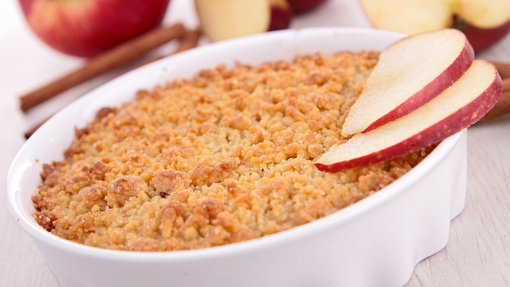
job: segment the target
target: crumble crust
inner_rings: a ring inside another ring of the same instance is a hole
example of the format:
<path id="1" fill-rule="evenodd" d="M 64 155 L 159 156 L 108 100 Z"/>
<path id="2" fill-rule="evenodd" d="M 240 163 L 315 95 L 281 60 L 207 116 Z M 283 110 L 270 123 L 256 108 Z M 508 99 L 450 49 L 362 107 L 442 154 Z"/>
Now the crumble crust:
<path id="1" fill-rule="evenodd" d="M 117 108 L 105 108 L 99 111 L 95 120 L 78 130 L 63 161 L 43 165 L 42 181 L 32 198 L 36 211 L 33 216 L 42 227 L 57 236 L 86 245 L 115 250 L 148 251 L 167 251 L 205 248 L 250 240 L 292 228 L 331 214 L 376 192 L 400 177 L 421 161 L 434 147 L 429 148 L 381 163 L 331 174 L 318 171 L 313 165 L 314 160 L 332 146 L 346 141 L 341 135 L 341 128 L 347 112 L 363 88 L 364 83 L 378 59 L 379 52 L 368 51 L 357 54 L 344 52 L 329 56 L 319 54 L 297 56 L 292 62 L 282 61 L 267 63 L 255 67 L 239 64 L 228 70 L 223 64 L 214 69 L 204 69 L 191 79 L 177 79 L 150 92 L 143 90 L 136 93 L 136 99 Z"/>

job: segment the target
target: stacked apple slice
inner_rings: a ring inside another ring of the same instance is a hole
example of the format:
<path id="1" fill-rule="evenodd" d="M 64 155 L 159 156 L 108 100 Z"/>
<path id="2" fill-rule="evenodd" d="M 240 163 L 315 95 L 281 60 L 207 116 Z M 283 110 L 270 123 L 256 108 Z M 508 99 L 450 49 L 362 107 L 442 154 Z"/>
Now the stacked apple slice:
<path id="1" fill-rule="evenodd" d="M 463 34 L 454 30 L 440 30 L 410 37 L 394 44 L 381 54 L 381 59 L 367 81 L 365 89 L 349 113 L 342 131 L 344 135 L 354 135 L 348 142 L 333 148 L 321 157 L 315 164 L 320 171 L 334 172 L 383 161 L 412 152 L 438 142 L 458 132 L 476 122 L 494 106 L 501 94 L 502 82 L 497 70 L 491 63 L 481 60 L 472 60 L 472 51 L 467 62 L 457 62 L 465 46 L 470 50 L 468 42 L 462 37 L 454 37 L 455 33 Z M 426 56 L 437 57 L 437 48 L 440 53 L 450 55 L 436 59 L 430 59 Z M 449 52 L 452 50 L 457 51 L 457 57 Z M 401 58 L 394 58 L 399 52 Z M 426 54 L 417 55 L 415 51 Z M 389 58 L 395 61 L 392 65 Z M 440 45 L 444 42 L 447 46 Z"/>
<path id="2" fill-rule="evenodd" d="M 352 107 L 344 124 L 342 134 L 346 136 L 356 133 L 368 131 L 405 115 L 426 103 L 439 94 L 462 76 L 472 63 L 474 56 L 474 52 L 464 34 L 455 29 L 444 29 L 433 32 L 429 32 L 406 38 L 392 45 L 381 54 L 379 61 L 365 85 L 363 93 Z"/>

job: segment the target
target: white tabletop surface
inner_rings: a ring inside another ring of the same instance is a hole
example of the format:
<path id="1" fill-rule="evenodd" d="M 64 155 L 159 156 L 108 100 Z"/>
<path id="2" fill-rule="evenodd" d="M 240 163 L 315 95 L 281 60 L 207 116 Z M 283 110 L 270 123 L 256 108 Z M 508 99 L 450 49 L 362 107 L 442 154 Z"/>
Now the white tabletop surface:
<path id="1" fill-rule="evenodd" d="M 54 287 L 59 286 L 28 236 L 16 224 L 7 210 L 5 190 L 7 171 L 12 160 L 24 142 L 24 131 L 91 89 L 107 81 L 123 70 L 118 69 L 69 90 L 27 114 L 23 114 L 19 108 L 19 96 L 40 86 L 82 65 L 84 60 L 59 54 L 42 43 L 29 31 L 16 0 L 0 0 L 0 127 L 2 131 L 0 148 L 0 286 L 35 286 Z M 468 135 L 468 182 L 466 207 L 460 215 L 452 221 L 449 242 L 443 250 L 419 263 L 407 286 L 510 286 L 510 117 L 504 117 L 470 127 Z M 294 18 L 292 28 L 316 26 L 347 26 L 370 27 L 356 0 L 331 0 L 311 13 Z M 182 22 L 189 28 L 194 28 L 198 24 L 191 0 L 172 0 L 164 23 Z M 510 35 L 478 57 L 487 59 L 510 62 Z M 152 54 L 168 54 L 177 44 L 171 43 Z M 206 44 L 206 40 L 202 38 L 201 43 Z"/>

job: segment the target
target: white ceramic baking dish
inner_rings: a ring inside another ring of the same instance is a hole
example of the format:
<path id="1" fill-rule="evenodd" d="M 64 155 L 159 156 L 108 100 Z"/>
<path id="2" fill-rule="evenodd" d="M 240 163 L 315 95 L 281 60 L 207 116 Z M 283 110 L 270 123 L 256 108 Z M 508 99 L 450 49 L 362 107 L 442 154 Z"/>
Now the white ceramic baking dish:
<path id="1" fill-rule="evenodd" d="M 7 190 L 8 204 L 13 217 L 22 229 L 29 234 L 61 286 L 267 286 L 328 286 L 402 286 L 408 281 L 416 264 L 421 260 L 441 250 L 448 241 L 450 221 L 462 211 L 465 201 L 467 132 L 463 131 L 443 141 L 425 160 L 404 176 L 379 192 L 330 216 L 296 228 L 260 239 L 231 245 L 200 250 L 159 253 L 142 253 L 104 250 L 81 245 L 56 237 L 42 229 L 31 216 L 34 209 L 30 198 L 40 181 L 39 175 L 42 163 L 60 160 L 74 135 L 74 126 L 82 126 L 94 117 L 97 110 L 105 106 L 115 106 L 134 97 L 135 92 L 140 88 L 150 89 L 159 83 L 178 77 L 190 77 L 201 68 L 214 67 L 220 63 L 233 64 L 235 60 L 255 64 L 270 60 L 291 59 L 297 53 L 332 53 L 345 50 L 356 52 L 370 49 L 381 50 L 404 36 L 396 33 L 375 30 L 348 28 L 317 28 L 274 32 L 213 44 L 161 60 L 126 74 L 94 90 L 67 107 L 49 120 L 23 146 L 14 160 L 8 174 Z"/>

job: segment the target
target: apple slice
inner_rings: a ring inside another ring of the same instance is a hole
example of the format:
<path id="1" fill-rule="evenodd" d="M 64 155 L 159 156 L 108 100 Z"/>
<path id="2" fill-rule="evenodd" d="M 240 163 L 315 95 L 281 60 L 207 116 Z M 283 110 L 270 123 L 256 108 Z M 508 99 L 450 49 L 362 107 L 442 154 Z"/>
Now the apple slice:
<path id="1" fill-rule="evenodd" d="M 510 20 L 510 1 L 506 0 L 458 0 L 457 8 L 456 11 L 457 15 L 467 22 L 479 28 L 488 29 L 502 26 Z"/>
<path id="2" fill-rule="evenodd" d="M 428 31 L 442 29 L 450 26 L 453 22 L 453 14 L 450 9 L 448 4 L 441 0 L 360 0 L 366 14 L 376 28 L 399 32 L 411 35 Z"/>
<path id="3" fill-rule="evenodd" d="M 411 35 L 428 31 L 451 27 L 458 29 L 465 33 L 475 52 L 479 52 L 495 44 L 510 32 L 510 0 L 504 0 L 383 0 L 360 0 L 366 14 L 374 27 L 404 33 Z"/>
<path id="4" fill-rule="evenodd" d="M 510 30 L 510 0 L 458 0 L 456 12 L 458 16 L 454 27 L 464 32 L 471 43 L 476 52 L 481 51 L 496 43 L 501 39 L 506 36 Z"/>
<path id="5" fill-rule="evenodd" d="M 266 31 L 270 20 L 270 12 L 268 0 L 195 0 L 196 9 L 200 20 L 202 29 L 205 35 L 213 42 L 224 40 L 241 36 L 259 33 Z"/>
<path id="6" fill-rule="evenodd" d="M 495 67 L 489 62 L 482 60 L 474 60 L 468 71 L 456 82 L 437 97 L 411 113 L 392 122 L 366 133 L 357 134 L 344 144 L 331 149 L 314 164 L 319 170 L 329 172 L 337 172 L 342 170 L 384 161 L 418 150 L 440 141 L 458 132 L 474 123 L 489 111 L 496 103 L 501 93 L 502 87 L 502 81 Z"/>
<path id="7" fill-rule="evenodd" d="M 349 112 L 342 128 L 342 135 L 347 136 L 357 133 L 369 131 L 405 115 L 433 99 L 462 76 L 472 63 L 474 56 L 473 50 L 463 33 L 454 29 L 444 29 L 436 31 L 424 33 L 408 37 L 392 45 L 382 53 L 378 63 L 367 80 L 363 91 Z"/>
<path id="8" fill-rule="evenodd" d="M 290 6 L 286 0 L 195 0 L 196 11 L 199 17 L 204 34 L 213 42 L 269 31 L 288 28 L 290 24 L 293 14 Z"/>
<path id="9" fill-rule="evenodd" d="M 498 42 L 502 39 L 509 33 L 510 29 L 510 19 L 506 23 L 494 28 L 479 28 L 475 26 L 465 22 L 458 17 L 454 25 L 454 28 L 461 30 L 466 36 L 472 45 L 473 48 L 476 53 L 484 50 L 490 47 Z"/>

